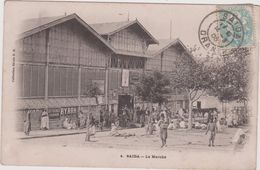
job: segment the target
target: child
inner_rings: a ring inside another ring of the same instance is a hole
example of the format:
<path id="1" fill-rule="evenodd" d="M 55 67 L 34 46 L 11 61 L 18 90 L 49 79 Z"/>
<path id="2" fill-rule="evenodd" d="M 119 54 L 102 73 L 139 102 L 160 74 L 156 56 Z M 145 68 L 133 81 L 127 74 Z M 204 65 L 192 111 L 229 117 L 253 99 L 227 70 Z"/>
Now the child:
<path id="1" fill-rule="evenodd" d="M 87 116 L 86 122 L 86 126 L 87 130 L 86 131 L 86 136 L 85 141 L 90 141 L 90 136 L 94 136 L 95 132 L 95 121 L 92 115 L 92 113 L 89 113 Z"/>
<path id="2" fill-rule="evenodd" d="M 206 134 L 206 136 L 209 130 L 210 132 L 209 143 L 208 147 L 209 146 L 210 148 L 211 144 L 214 148 L 214 141 L 217 129 L 216 122 L 216 117 L 214 121 L 213 122 L 213 118 L 211 118 L 209 123 L 208 124 Z"/>
<path id="3" fill-rule="evenodd" d="M 168 127 L 169 130 L 173 130 L 177 128 L 176 127 L 173 120 L 172 119 Z"/>
<path id="4" fill-rule="evenodd" d="M 110 135 L 113 136 L 117 136 L 119 133 L 117 129 L 117 126 L 113 123 L 111 124 L 111 128 Z"/>
<path id="5" fill-rule="evenodd" d="M 164 114 L 161 114 L 161 118 L 158 123 L 158 124 L 160 128 L 160 136 L 162 143 L 162 144 L 161 148 L 165 146 L 166 148 L 167 133 L 167 129 L 169 124 L 167 118 L 166 119 Z"/>

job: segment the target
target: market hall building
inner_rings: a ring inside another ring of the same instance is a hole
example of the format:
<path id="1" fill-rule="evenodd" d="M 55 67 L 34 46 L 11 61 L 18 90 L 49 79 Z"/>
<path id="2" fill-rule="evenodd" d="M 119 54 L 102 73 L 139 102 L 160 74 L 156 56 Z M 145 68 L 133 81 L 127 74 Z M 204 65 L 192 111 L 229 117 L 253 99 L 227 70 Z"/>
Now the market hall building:
<path id="1" fill-rule="evenodd" d="M 32 113 L 31 115 L 32 129 L 40 129 L 40 116 L 43 108 L 48 110 L 51 129 L 62 127 L 62 122 L 66 116 L 76 117 L 79 111 L 87 112 L 98 113 L 101 107 L 106 107 L 116 115 L 121 114 L 122 107 L 126 106 L 132 109 L 134 108 L 134 83 L 138 81 L 143 73 L 148 68 L 147 63 L 153 57 L 148 50 L 151 45 L 160 44 L 143 26 L 138 20 L 124 22 L 104 23 L 89 25 L 76 14 L 60 17 L 30 19 L 24 22 L 23 32 L 17 42 L 17 79 L 17 84 L 19 92 L 18 102 L 18 128 L 20 131 L 23 127 L 23 121 L 25 118 L 25 109 L 29 109 Z M 96 99 L 87 96 L 88 88 L 93 82 L 99 87 L 102 94 Z M 99 119 L 97 113 L 95 118 Z"/>

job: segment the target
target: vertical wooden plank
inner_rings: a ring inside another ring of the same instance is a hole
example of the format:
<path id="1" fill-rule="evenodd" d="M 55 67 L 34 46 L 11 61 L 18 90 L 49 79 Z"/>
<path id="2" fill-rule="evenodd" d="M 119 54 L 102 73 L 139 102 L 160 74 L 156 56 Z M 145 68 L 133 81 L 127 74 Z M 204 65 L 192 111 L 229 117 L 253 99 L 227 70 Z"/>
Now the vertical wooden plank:
<path id="1" fill-rule="evenodd" d="M 48 78 L 49 62 L 49 56 L 50 58 L 49 53 L 50 53 L 49 44 L 49 34 L 50 30 L 48 28 L 46 31 L 46 38 L 45 36 L 46 40 L 46 59 L 45 74 L 45 91 L 44 98 L 46 101 L 47 104 L 48 94 Z"/>
<path id="2" fill-rule="evenodd" d="M 163 59 L 164 53 L 162 51 L 161 55 L 161 59 L 160 64 L 161 64 L 160 69 L 161 72 L 163 69 Z"/>
<path id="3" fill-rule="evenodd" d="M 110 57 L 111 59 L 111 54 L 108 54 L 107 59 L 106 57 L 105 70 L 105 99 L 106 109 L 108 109 L 109 101 L 109 72 L 108 68 Z"/>
<path id="4" fill-rule="evenodd" d="M 25 90 L 24 87 L 25 89 L 24 82 L 25 84 L 24 79 L 25 79 L 24 76 L 24 65 L 21 65 L 22 69 L 22 90 L 21 97 L 25 97 L 24 93 L 25 95 Z"/>
<path id="5" fill-rule="evenodd" d="M 33 89 L 32 81 L 33 76 L 32 72 L 33 74 L 32 70 L 32 68 L 33 70 L 32 65 L 29 65 L 30 70 L 29 83 L 30 81 L 29 86 L 29 97 L 33 96 L 32 95 L 32 87 Z"/>
<path id="6" fill-rule="evenodd" d="M 37 96 L 40 96 L 40 91 L 39 87 L 40 81 L 40 75 L 39 74 L 40 66 L 38 66 L 37 71 Z"/>
<path id="7" fill-rule="evenodd" d="M 57 67 L 59 80 L 59 83 L 58 90 L 59 88 L 58 92 L 59 90 L 58 96 L 61 96 L 61 87 L 62 81 L 61 80 L 62 76 L 61 75 L 64 69 L 64 67 Z"/>
<path id="8" fill-rule="evenodd" d="M 78 44 L 78 98 L 80 101 L 81 95 L 81 66 L 80 62 L 82 61 L 80 61 L 81 55 L 81 40 L 79 37 Z M 80 110 L 80 106 L 78 106 L 79 108 Z"/>

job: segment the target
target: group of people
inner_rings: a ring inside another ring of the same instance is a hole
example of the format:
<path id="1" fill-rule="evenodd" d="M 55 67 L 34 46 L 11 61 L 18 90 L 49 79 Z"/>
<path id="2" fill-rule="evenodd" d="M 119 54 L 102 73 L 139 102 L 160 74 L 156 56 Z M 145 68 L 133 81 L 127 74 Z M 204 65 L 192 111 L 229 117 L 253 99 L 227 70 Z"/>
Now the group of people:
<path id="1" fill-rule="evenodd" d="M 46 109 L 43 109 L 40 116 L 40 129 L 43 130 L 48 130 L 49 128 L 49 115 Z M 28 136 L 30 134 L 31 130 L 32 123 L 31 122 L 31 110 L 30 112 L 27 108 L 25 111 L 26 115 L 26 117 L 24 121 L 24 133 Z"/>
<path id="2" fill-rule="evenodd" d="M 226 122 L 228 127 L 236 127 L 240 125 L 246 124 L 247 122 L 247 117 L 246 115 L 242 110 L 238 109 L 235 109 L 231 110 L 231 112 L 227 114 Z"/>
<path id="3" fill-rule="evenodd" d="M 104 128 L 110 128 L 112 122 L 114 122 L 119 119 L 112 113 L 104 109 L 101 109 L 97 112 L 100 113 L 95 116 L 94 116 L 92 112 L 86 113 L 81 112 L 83 111 L 79 111 L 79 112 L 73 120 L 71 117 L 67 116 L 63 122 L 63 128 L 70 129 L 81 129 L 86 128 L 88 119 L 89 119 L 89 122 L 93 129 L 95 128 L 99 128 L 101 132 L 102 130 L 103 132 Z"/>
<path id="4" fill-rule="evenodd" d="M 166 147 L 167 140 L 168 134 L 168 130 L 171 130 L 175 129 L 180 128 L 184 129 L 188 127 L 187 119 L 185 116 L 186 111 L 184 109 L 180 108 L 176 114 L 172 114 L 167 108 L 161 110 L 157 110 L 157 112 L 153 107 L 152 110 L 148 115 L 148 120 L 145 126 L 146 132 L 146 134 L 151 135 L 153 135 L 153 131 L 157 131 L 160 137 L 162 143 L 161 147 Z M 208 121 L 199 125 L 202 130 L 203 129 L 206 130 L 206 136 L 209 132 L 209 145 L 207 146 L 215 146 L 214 144 L 215 138 L 217 131 L 221 131 L 220 121 L 218 119 L 218 114 L 217 112 L 213 112 L 213 113 L 206 115 Z M 198 122 L 194 122 L 195 129 L 198 125 L 196 123 Z"/>
<path id="5" fill-rule="evenodd" d="M 118 131 L 124 127 L 128 127 L 129 122 L 131 119 L 129 115 L 130 111 L 126 107 L 122 109 L 122 114 L 118 117 L 104 109 L 99 111 L 99 118 L 97 121 L 94 117 L 92 113 L 84 114 L 81 110 L 74 119 L 66 115 L 61 127 L 68 129 L 81 129 L 86 128 L 86 141 L 90 141 L 90 136 L 94 136 L 96 132 L 96 127 L 99 127 L 102 132 L 104 127 L 111 128 L 110 135 L 116 137 L 125 137 L 135 136 L 135 134 L 123 132 Z M 166 147 L 167 145 L 168 130 L 172 130 L 178 128 L 187 128 L 187 119 L 185 116 L 186 111 L 181 108 L 176 114 L 172 114 L 166 107 L 162 107 L 160 110 L 153 107 L 150 111 L 149 109 L 137 108 L 136 115 L 136 122 L 142 126 L 140 127 L 145 127 L 146 133 L 148 135 L 153 135 L 155 130 L 159 135 L 161 140 L 161 147 Z M 206 135 L 209 131 L 209 146 L 214 146 L 214 142 L 217 131 L 222 131 L 222 124 L 228 126 L 237 126 L 240 122 L 244 122 L 245 120 L 237 116 L 234 111 L 225 118 L 223 119 L 220 113 L 213 111 L 215 112 L 202 114 L 209 121 L 201 123 L 197 122 L 193 122 L 194 128 L 198 128 L 206 130 Z M 40 115 L 40 122 L 41 120 L 40 129 L 43 130 L 49 130 L 49 115 L 46 109 L 43 109 Z M 29 136 L 31 129 L 31 112 L 28 110 L 26 110 L 26 118 L 24 122 L 24 133 Z"/>
<path id="6" fill-rule="evenodd" d="M 158 132 L 162 143 L 161 147 L 165 147 L 167 146 L 166 143 L 168 135 L 168 127 L 170 122 L 170 118 L 168 110 L 165 108 L 160 110 L 156 110 L 153 106 L 151 110 L 147 109 L 143 109 L 137 108 L 137 123 L 138 121 L 141 125 L 141 127 L 145 127 L 146 133 L 148 135 L 153 135 L 153 132 L 156 131 Z"/>

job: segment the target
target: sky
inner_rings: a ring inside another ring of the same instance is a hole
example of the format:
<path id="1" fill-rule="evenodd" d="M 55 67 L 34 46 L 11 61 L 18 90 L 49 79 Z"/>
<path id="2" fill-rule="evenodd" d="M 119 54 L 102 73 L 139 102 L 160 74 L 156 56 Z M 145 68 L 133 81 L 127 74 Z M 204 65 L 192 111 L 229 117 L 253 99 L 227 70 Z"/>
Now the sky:
<path id="1" fill-rule="evenodd" d="M 128 19 L 128 12 L 130 20 L 138 19 L 149 32 L 157 39 L 170 39 L 170 24 L 172 20 L 172 38 L 178 38 L 187 46 L 192 46 L 199 43 L 198 36 L 198 32 L 199 24 L 206 15 L 217 8 L 213 5 L 191 5 L 157 4 L 140 4 L 118 3 L 94 3 L 62 2 L 6 2 L 5 14 L 6 18 L 5 22 L 10 22 L 14 30 L 20 25 L 23 20 L 31 18 L 55 16 L 68 15 L 74 13 L 78 15 L 89 24 L 95 23 L 125 21 Z"/>

